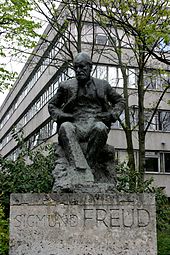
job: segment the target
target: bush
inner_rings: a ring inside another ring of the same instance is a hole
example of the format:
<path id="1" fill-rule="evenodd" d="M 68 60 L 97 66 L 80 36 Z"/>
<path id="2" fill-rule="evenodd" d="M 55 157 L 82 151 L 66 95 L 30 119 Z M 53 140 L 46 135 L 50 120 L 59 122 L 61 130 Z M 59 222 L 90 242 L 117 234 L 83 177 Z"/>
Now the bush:
<path id="1" fill-rule="evenodd" d="M 54 165 L 54 152 L 52 146 L 47 146 L 34 151 L 29 151 L 22 149 L 16 161 L 0 158 L 0 165 L 1 169 L 0 174 L 0 194 L 2 194 L 0 198 L 1 203 L 5 209 L 5 213 L 8 218 L 9 211 L 9 198 L 11 193 L 29 193 L 31 192 L 38 193 L 42 192 L 47 193 L 52 190 L 53 180 L 52 172 Z"/>
<path id="2" fill-rule="evenodd" d="M 55 160 L 53 147 L 48 145 L 39 149 L 35 151 L 28 151 L 23 145 L 21 151 L 16 161 L 14 161 L 0 157 L 0 219 L 0 255 L 7 255 L 9 247 L 9 239 L 8 222 L 10 201 L 9 201 L 11 193 L 23 193 L 32 192 L 38 193 L 42 192 L 46 193 L 51 192 L 53 184 L 53 180 L 52 171 L 54 167 L 54 160 Z"/>
<path id="3" fill-rule="evenodd" d="M 0 204 L 0 254 L 3 255 L 7 255 L 8 253 L 9 245 L 8 247 L 9 241 L 8 221 L 5 218 L 5 217 L 2 206 Z"/>
<path id="4" fill-rule="evenodd" d="M 157 227 L 160 231 L 166 228 L 168 223 L 168 219 L 169 217 L 167 209 L 168 203 L 168 199 L 161 188 L 159 187 L 154 187 L 152 183 L 153 183 L 153 177 L 148 180 L 144 180 L 142 184 L 141 183 L 139 188 L 137 185 L 135 187 L 131 187 L 130 182 L 130 170 L 125 161 L 117 166 L 117 187 L 118 191 L 122 192 L 131 193 L 133 192 L 138 193 L 144 193 L 142 192 L 149 193 L 154 193 L 155 195 L 156 202 L 157 222 Z M 139 173 L 140 172 L 136 171 L 133 173 L 133 177 L 135 177 L 137 183 L 138 181 Z"/>

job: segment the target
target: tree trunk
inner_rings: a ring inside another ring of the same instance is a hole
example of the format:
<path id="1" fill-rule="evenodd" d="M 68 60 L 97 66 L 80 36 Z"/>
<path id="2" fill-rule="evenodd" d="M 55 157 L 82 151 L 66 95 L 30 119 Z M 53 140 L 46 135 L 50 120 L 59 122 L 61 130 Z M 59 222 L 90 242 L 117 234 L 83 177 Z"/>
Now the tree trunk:
<path id="1" fill-rule="evenodd" d="M 124 81 L 123 91 L 125 100 L 125 124 L 124 129 L 126 136 L 127 147 L 128 161 L 128 165 L 130 170 L 129 183 L 129 187 L 131 191 L 135 191 L 136 187 L 136 179 L 135 170 L 136 172 L 135 165 L 135 161 L 133 145 L 132 135 L 132 131 L 130 119 L 129 104 L 128 85 L 127 67 L 123 67 L 123 65 L 121 62 L 121 58 L 120 57 L 119 61 L 122 65 L 122 66 L 121 68 Z"/>
<path id="2" fill-rule="evenodd" d="M 136 176 L 135 171 L 136 173 L 135 165 L 135 161 L 133 145 L 132 136 L 132 130 L 125 130 L 127 145 L 128 162 L 129 170 L 130 168 L 129 177 L 129 188 L 131 191 L 135 191 L 136 189 Z"/>
<path id="3" fill-rule="evenodd" d="M 139 128 L 138 132 L 139 146 L 139 172 L 138 187 L 139 187 L 143 184 L 144 180 L 144 174 L 145 156 L 145 132 L 144 113 L 144 92 L 145 94 L 144 87 L 144 60 L 145 56 L 144 54 L 144 50 L 142 49 L 139 56 L 139 68 L 138 87 L 138 116 Z"/>
<path id="4" fill-rule="evenodd" d="M 77 52 L 81 52 L 82 40 L 82 22 L 81 9 L 81 5 L 80 7 L 78 1 L 77 3 L 77 9 L 76 7 L 77 15 Z"/>

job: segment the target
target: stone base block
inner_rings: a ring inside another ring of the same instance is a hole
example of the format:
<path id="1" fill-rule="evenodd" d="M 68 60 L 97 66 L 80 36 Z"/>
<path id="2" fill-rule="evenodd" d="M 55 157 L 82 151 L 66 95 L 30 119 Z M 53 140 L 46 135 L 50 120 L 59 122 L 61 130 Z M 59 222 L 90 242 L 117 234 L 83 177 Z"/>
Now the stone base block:
<path id="1" fill-rule="evenodd" d="M 100 193 L 86 193 L 40 194 L 11 194 L 11 201 L 10 224 L 10 255 L 103 255 L 156 255 L 156 226 L 155 203 L 153 194 L 138 194 Z"/>

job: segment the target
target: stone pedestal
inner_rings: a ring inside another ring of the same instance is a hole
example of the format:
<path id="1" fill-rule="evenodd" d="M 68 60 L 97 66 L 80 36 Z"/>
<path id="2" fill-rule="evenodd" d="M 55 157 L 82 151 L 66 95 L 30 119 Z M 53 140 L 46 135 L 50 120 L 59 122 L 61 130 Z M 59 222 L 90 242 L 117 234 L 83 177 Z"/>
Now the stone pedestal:
<path id="1" fill-rule="evenodd" d="M 10 255 L 103 255 L 156 255 L 156 226 L 155 203 L 154 196 L 150 194 L 133 194 L 105 193 L 96 193 L 84 192 L 86 193 L 58 194 L 11 194 L 11 201 L 10 224 Z"/>

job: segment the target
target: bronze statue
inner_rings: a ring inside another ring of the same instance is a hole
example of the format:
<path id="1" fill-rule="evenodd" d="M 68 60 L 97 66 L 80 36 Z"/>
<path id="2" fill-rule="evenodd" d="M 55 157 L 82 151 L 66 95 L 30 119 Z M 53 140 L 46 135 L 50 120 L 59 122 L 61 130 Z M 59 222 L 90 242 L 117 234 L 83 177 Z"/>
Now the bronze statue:
<path id="1" fill-rule="evenodd" d="M 124 100 L 107 81 L 98 79 L 91 77 L 92 65 L 92 59 L 85 53 L 81 51 L 75 58 L 73 63 L 76 77 L 75 79 L 71 79 L 60 83 L 58 90 L 56 94 L 49 103 L 49 112 L 53 119 L 58 125 L 58 138 L 59 144 L 62 148 L 69 163 L 69 165 L 74 167 L 78 171 L 85 171 L 88 169 L 93 169 L 96 163 L 101 157 L 101 151 L 105 148 L 108 135 L 112 122 L 115 122 L 122 112 L 125 104 Z"/>

